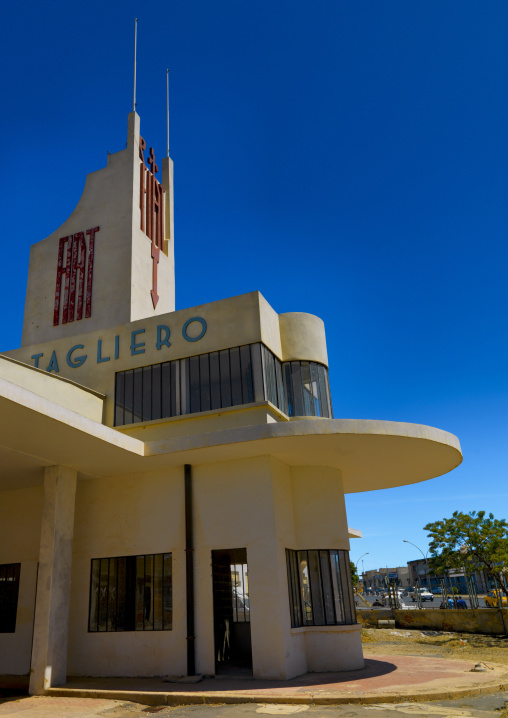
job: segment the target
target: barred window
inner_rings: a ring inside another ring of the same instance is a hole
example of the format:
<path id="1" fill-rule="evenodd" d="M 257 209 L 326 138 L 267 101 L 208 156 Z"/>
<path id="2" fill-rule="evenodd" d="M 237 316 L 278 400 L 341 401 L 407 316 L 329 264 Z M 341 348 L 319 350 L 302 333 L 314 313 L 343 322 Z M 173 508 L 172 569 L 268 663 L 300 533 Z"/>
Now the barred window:
<path id="1" fill-rule="evenodd" d="M 350 624 L 356 623 L 356 616 L 348 551 L 338 550 L 307 550 L 297 551 L 286 549 L 286 554 L 291 622 L 292 627 Z"/>
<path id="2" fill-rule="evenodd" d="M 282 362 L 268 349 L 260 343 L 256 343 L 115 373 L 115 426 L 195 413 L 268 400 L 288 416 L 313 416 L 333 418 L 327 368 L 315 362 L 303 361 Z"/>
<path id="3" fill-rule="evenodd" d="M 91 563 L 89 626 L 89 632 L 149 630 L 172 630 L 172 553 L 161 554 L 94 559 Z"/>
<path id="4" fill-rule="evenodd" d="M 243 548 L 239 550 L 234 550 L 230 552 L 230 565 L 232 590 L 233 620 L 234 623 L 246 623 L 250 622 L 250 609 L 249 596 L 248 573 L 248 568 L 246 560 L 246 552 Z"/>
<path id="5" fill-rule="evenodd" d="M 20 573 L 21 563 L 14 563 L 12 564 L 0 564 L 0 633 L 15 633 L 17 610 L 19 589 Z"/>

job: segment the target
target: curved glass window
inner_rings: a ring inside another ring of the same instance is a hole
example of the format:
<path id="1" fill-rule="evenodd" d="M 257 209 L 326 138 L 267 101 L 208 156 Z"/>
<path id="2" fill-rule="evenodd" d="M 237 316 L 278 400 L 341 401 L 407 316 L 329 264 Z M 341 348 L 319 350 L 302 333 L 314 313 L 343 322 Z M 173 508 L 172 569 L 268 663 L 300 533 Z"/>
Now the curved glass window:
<path id="1" fill-rule="evenodd" d="M 287 412 L 289 416 L 316 416 L 333 418 L 329 388 L 327 368 L 322 365 L 312 362 L 301 362 L 296 361 L 283 364 L 288 407 Z"/>
<path id="2" fill-rule="evenodd" d="M 195 413 L 268 400 L 288 416 L 313 416 L 333 418 L 326 367 L 315 362 L 303 361 L 282 362 L 266 347 L 261 342 L 115 373 L 115 426 Z"/>
<path id="3" fill-rule="evenodd" d="M 349 625 L 356 623 L 356 616 L 349 558 L 349 552 L 342 550 L 294 550 L 286 549 L 286 555 L 291 623 L 292 627 L 336 625 L 344 624 Z"/>

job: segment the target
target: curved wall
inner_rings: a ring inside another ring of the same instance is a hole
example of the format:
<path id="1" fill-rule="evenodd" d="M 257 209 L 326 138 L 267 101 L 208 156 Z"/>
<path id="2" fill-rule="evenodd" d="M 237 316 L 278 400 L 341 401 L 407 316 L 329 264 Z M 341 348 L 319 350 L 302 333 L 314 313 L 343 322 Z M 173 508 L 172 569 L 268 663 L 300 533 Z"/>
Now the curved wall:
<path id="1" fill-rule="evenodd" d="M 297 312 L 279 314 L 279 320 L 282 354 L 282 361 L 301 360 L 315 361 L 328 367 L 328 359 L 324 323 L 320 318 L 312 314 Z"/>

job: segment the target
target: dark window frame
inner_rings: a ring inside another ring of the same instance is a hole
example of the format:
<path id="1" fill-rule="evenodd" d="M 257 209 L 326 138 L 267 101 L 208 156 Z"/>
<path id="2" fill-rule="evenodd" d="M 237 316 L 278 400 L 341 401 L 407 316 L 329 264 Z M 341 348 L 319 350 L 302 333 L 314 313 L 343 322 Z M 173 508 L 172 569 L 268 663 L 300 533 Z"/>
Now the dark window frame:
<path id="1" fill-rule="evenodd" d="M 250 344 L 117 372 L 115 376 L 115 395 L 114 426 L 120 426 L 240 406 L 255 402 L 268 401 L 289 417 L 300 416 L 312 416 L 333 418 L 331 406 L 327 366 L 307 360 L 281 362 L 262 342 Z"/>
<path id="2" fill-rule="evenodd" d="M 357 623 L 348 551 L 335 549 L 312 549 L 300 550 L 286 549 L 286 559 L 289 605 L 292 628 L 312 626 L 353 625 Z M 302 564 L 306 564 L 306 569 L 301 569 Z"/>
<path id="3" fill-rule="evenodd" d="M 173 626 L 172 552 L 163 553 L 96 558 L 91 559 L 88 622 L 88 633 L 144 631 L 171 631 Z"/>
<path id="4" fill-rule="evenodd" d="M 8 564 L 0 564 L 0 633 L 15 633 L 16 627 L 17 613 L 19 597 L 19 590 L 21 567 L 21 563 L 12 563 Z"/>

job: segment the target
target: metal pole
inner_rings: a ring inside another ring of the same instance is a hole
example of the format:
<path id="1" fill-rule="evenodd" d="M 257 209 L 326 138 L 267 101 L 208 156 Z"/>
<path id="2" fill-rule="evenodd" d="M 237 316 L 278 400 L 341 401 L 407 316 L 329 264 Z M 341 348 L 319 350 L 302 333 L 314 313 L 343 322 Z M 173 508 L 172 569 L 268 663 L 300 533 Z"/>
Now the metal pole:
<path id="1" fill-rule="evenodd" d="M 194 552 L 193 541 L 193 517 L 192 494 L 192 478 L 191 465 L 184 465 L 185 487 L 185 505 L 186 563 L 186 602 L 187 624 L 187 676 L 195 676 L 195 642 L 194 603 L 194 567 L 193 556 Z"/>
<path id="2" fill-rule="evenodd" d="M 449 608 L 448 607 L 447 598 L 448 600 L 446 585 L 444 579 L 441 579 L 441 587 L 442 601 L 445 609 Z"/>
<path id="3" fill-rule="evenodd" d="M 355 565 L 358 570 L 358 564 L 359 562 L 364 556 L 369 554 L 369 552 L 367 552 L 365 553 L 359 557 L 360 558 L 356 561 Z"/>
<path id="4" fill-rule="evenodd" d="M 428 552 L 425 555 L 422 550 L 417 546 L 411 542 L 407 540 L 403 539 L 403 542 L 408 543 L 413 546 L 419 550 L 423 557 L 425 561 L 426 567 L 426 576 L 427 580 L 429 583 L 429 590 L 430 588 L 430 580 L 428 566 L 428 558 L 427 560 Z"/>
<path id="5" fill-rule="evenodd" d="M 419 579 L 415 582 L 415 592 L 417 601 L 417 605 L 418 609 L 422 609 L 422 602 L 420 590 L 420 586 Z"/>
<path id="6" fill-rule="evenodd" d="M 169 70 L 168 68 L 166 72 L 167 78 L 166 76 L 167 82 L 167 156 L 169 159 L 169 150 L 170 152 L 169 145 Z"/>
<path id="7" fill-rule="evenodd" d="M 133 93 L 133 112 L 137 111 L 136 110 L 136 66 L 137 44 L 137 18 L 135 18 L 135 27 L 134 50 L 134 70 Z"/>

